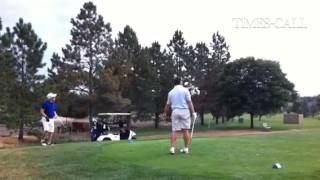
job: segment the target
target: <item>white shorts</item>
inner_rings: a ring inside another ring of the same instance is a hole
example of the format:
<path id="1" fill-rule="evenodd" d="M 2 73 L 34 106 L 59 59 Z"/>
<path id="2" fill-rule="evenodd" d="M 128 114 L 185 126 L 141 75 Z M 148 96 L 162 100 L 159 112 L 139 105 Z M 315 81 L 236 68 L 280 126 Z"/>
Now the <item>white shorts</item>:
<path id="1" fill-rule="evenodd" d="M 46 131 L 52 133 L 54 132 L 54 119 L 50 119 L 48 123 L 46 120 L 47 119 L 43 117 L 41 120 L 41 123 L 42 121 L 44 131 Z"/>
<path id="2" fill-rule="evenodd" d="M 172 122 L 172 131 L 178 131 L 190 129 L 191 122 L 190 113 L 189 109 L 174 109 L 171 116 Z"/>

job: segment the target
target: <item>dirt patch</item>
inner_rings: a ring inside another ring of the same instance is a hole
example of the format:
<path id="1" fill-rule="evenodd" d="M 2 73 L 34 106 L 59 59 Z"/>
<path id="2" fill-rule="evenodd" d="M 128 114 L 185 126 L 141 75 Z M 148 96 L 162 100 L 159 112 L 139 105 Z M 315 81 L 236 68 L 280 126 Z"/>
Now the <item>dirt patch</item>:
<path id="1" fill-rule="evenodd" d="M 19 141 L 17 136 L 12 136 L 10 137 L 0 137 L 0 149 L 3 148 L 17 147 L 17 146 L 25 144 L 30 144 L 34 143 L 39 142 L 39 139 L 35 136 L 24 136 L 24 139 L 20 141 Z"/>
<path id="2" fill-rule="evenodd" d="M 90 140 L 90 133 L 88 132 L 67 132 L 65 133 L 55 133 L 54 136 L 54 141 L 57 140 L 62 140 L 79 141 L 86 141 Z"/>

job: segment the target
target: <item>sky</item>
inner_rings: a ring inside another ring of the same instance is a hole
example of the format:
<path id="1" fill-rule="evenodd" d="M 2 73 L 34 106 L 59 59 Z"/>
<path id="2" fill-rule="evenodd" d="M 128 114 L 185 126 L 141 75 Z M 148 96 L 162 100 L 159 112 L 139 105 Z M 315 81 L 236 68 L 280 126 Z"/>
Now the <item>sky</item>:
<path id="1" fill-rule="evenodd" d="M 226 39 L 231 55 L 231 60 L 243 57 L 252 56 L 265 59 L 278 61 L 283 71 L 289 80 L 295 84 L 295 88 L 301 96 L 311 96 L 320 94 L 320 63 L 319 59 L 320 25 L 317 0 L 293 0 L 289 1 L 269 0 L 153 0 L 92 0 L 97 7 L 97 12 L 104 17 L 105 22 L 110 22 L 114 38 L 127 25 L 131 26 L 137 34 L 140 43 L 144 46 L 150 46 L 152 42 L 157 41 L 164 47 L 168 44 L 173 35 L 175 30 L 181 30 L 187 42 L 193 45 L 198 42 L 210 43 L 213 33 L 219 31 Z M 31 22 L 35 32 L 49 45 L 44 57 L 44 61 L 49 66 L 53 51 L 61 54 L 61 49 L 71 38 L 70 34 L 71 26 L 70 19 L 76 17 L 85 0 L 1 0 L 0 7 L 0 15 L 4 27 L 13 27 L 21 16 L 25 22 Z"/>

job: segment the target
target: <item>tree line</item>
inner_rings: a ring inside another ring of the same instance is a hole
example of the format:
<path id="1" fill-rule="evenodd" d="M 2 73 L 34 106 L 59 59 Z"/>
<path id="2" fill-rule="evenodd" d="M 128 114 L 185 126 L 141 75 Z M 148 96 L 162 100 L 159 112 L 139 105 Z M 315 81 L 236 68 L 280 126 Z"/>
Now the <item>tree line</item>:
<path id="1" fill-rule="evenodd" d="M 292 103 L 288 103 L 287 107 L 286 105 L 285 108 L 290 112 L 294 112 L 305 115 L 303 116 L 306 117 L 310 117 L 308 116 L 314 117 L 318 115 L 319 117 L 320 107 L 320 95 L 316 96 L 309 97 L 311 96 L 303 97 L 299 97 Z"/>
<path id="2" fill-rule="evenodd" d="M 222 123 L 234 117 L 248 112 L 251 117 L 251 128 L 255 127 L 252 118 L 277 111 L 289 101 L 293 102 L 297 96 L 294 86 L 282 71 L 278 62 L 251 57 L 242 58 L 231 61 L 229 47 L 224 36 L 217 32 L 213 33 L 210 44 L 200 42 L 193 45 L 188 43 L 185 39 L 182 31 L 176 30 L 166 47 L 162 47 L 157 41 L 146 47 L 142 47 L 134 30 L 128 25 L 112 39 L 112 28 L 97 11 L 97 7 L 91 2 L 86 2 L 75 17 L 71 19 L 72 28 L 70 31 L 71 39 L 62 49 L 62 54 L 54 53 L 51 58 L 51 65 L 47 70 L 49 76 L 40 75 L 39 71 L 44 67 L 43 56 L 47 46 L 33 30 L 31 23 L 25 23 L 21 17 L 14 27 L 3 30 L 0 19 L 0 81 L 1 85 L 0 94 L 0 121 L 19 126 L 20 131 L 19 138 L 23 138 L 23 125 L 39 120 L 37 112 L 45 94 L 50 91 L 58 92 L 58 113 L 64 116 L 83 117 L 88 115 L 90 123 L 95 115 L 100 112 L 135 112 L 138 118 L 147 118 L 154 117 L 155 127 L 159 126 L 160 116 L 167 99 L 167 94 L 173 86 L 172 78 L 179 75 L 192 94 L 196 110 L 200 115 L 202 124 L 204 124 L 204 113 L 211 113 L 218 124 L 220 118 Z"/>

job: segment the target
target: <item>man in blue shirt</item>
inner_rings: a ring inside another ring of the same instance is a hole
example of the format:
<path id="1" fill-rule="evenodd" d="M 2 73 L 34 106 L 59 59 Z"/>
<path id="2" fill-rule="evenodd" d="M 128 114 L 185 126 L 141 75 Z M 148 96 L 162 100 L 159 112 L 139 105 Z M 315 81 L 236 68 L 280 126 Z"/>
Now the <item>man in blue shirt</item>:
<path id="1" fill-rule="evenodd" d="M 189 90 L 181 85 L 181 79 L 179 78 L 175 78 L 174 81 L 174 88 L 168 93 L 168 97 L 166 105 L 164 109 L 164 111 L 168 116 L 171 108 L 172 112 L 171 115 L 172 129 L 171 138 L 170 136 L 171 144 L 170 153 L 175 155 L 175 151 L 177 136 L 177 132 L 182 132 L 184 141 L 184 148 L 180 151 L 187 154 L 189 153 L 188 145 L 189 145 L 190 138 L 189 131 L 191 123 L 191 118 L 196 120 L 197 115 L 194 110 L 194 108 Z"/>
<path id="2" fill-rule="evenodd" d="M 43 137 L 41 140 L 41 144 L 44 146 L 48 145 L 52 145 L 52 141 L 54 130 L 54 119 L 58 118 L 57 117 L 55 99 L 57 95 L 58 94 L 50 93 L 47 96 L 47 100 L 43 103 L 40 111 L 42 118 L 41 120 L 43 125 L 44 133 Z M 45 142 L 46 138 L 48 140 L 47 143 Z"/>

